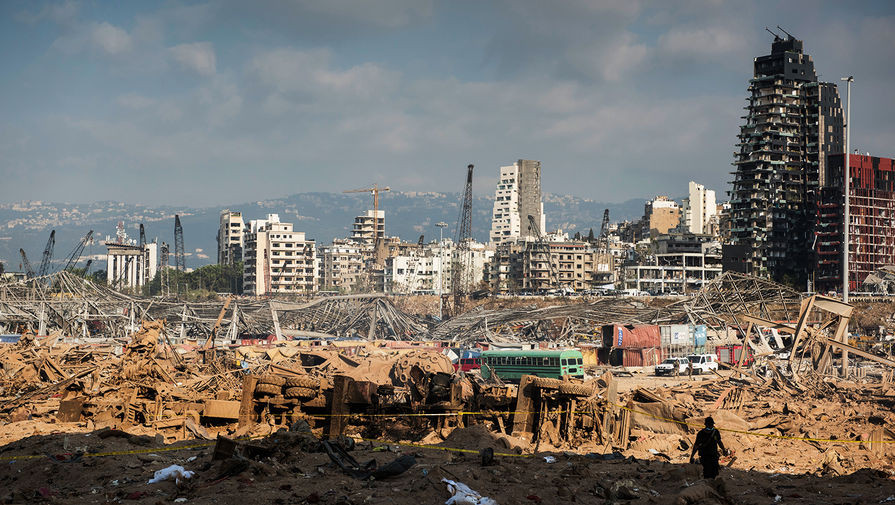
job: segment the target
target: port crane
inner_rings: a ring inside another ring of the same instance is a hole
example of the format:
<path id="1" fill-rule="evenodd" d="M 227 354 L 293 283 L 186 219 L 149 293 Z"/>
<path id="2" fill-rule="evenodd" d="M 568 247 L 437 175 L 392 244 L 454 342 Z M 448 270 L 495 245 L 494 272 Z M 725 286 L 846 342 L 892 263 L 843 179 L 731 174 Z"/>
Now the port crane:
<path id="1" fill-rule="evenodd" d="M 42 259 L 38 270 L 37 277 L 43 277 L 49 273 L 49 268 L 54 249 L 55 241 L 55 230 L 52 230 L 45 248 L 43 252 Z"/>

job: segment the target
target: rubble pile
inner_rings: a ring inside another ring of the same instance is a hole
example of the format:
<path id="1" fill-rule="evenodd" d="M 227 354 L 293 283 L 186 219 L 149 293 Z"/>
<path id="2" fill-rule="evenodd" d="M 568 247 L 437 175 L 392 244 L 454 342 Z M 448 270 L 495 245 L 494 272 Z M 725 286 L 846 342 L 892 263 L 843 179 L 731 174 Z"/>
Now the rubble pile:
<path id="1" fill-rule="evenodd" d="M 895 477 L 895 467 L 893 463 L 895 432 L 895 388 L 890 384 L 855 384 L 828 379 L 805 383 L 800 387 L 782 384 L 775 379 L 764 382 L 746 379 L 717 378 L 706 381 L 688 382 L 671 388 L 634 390 L 626 406 L 632 412 L 631 454 L 646 458 L 655 457 L 655 452 L 668 461 L 683 463 L 688 455 L 685 450 L 692 442 L 695 431 L 702 427 L 705 417 L 712 416 L 722 433 L 726 446 L 734 451 L 737 468 L 775 473 L 806 473 L 816 475 L 843 475 L 862 469 L 874 469 Z"/>
<path id="2" fill-rule="evenodd" d="M 41 423 L 74 423 L 89 431 L 102 428 L 123 429 L 133 433 L 161 434 L 166 441 L 211 437 L 199 420 L 206 419 L 211 426 L 221 419 L 214 412 L 215 402 L 224 403 L 239 396 L 239 382 L 231 371 L 221 373 L 220 363 L 202 364 L 197 353 L 185 356 L 160 342 L 165 321 L 146 321 L 130 343 L 84 346 L 58 343 L 58 336 L 45 339 L 22 338 L 17 345 L 0 347 L 0 413 L 19 429 L 6 429 L 2 436 L 6 441 L 40 431 Z"/>
<path id="3" fill-rule="evenodd" d="M 880 503 L 895 495 L 895 382 L 895 360 L 848 344 L 847 329 L 855 307 L 820 295 L 806 298 L 749 277 L 726 274 L 689 299 L 656 307 L 644 300 L 614 298 L 537 308 L 477 309 L 439 324 L 403 313 L 379 294 L 290 302 L 274 300 L 200 305 L 140 300 L 101 290 L 94 292 L 65 275 L 40 287 L 0 287 L 0 324 L 27 328 L 17 343 L 0 345 L 0 459 L 17 471 L 0 473 L 0 499 L 11 503 L 42 501 L 73 502 L 88 494 L 102 501 L 230 503 L 248 489 L 259 502 L 334 503 L 442 503 L 459 495 L 489 497 L 500 503 L 774 503 Z M 505 382 L 493 375 L 459 371 L 444 352 L 451 343 L 562 342 L 592 346 L 602 324 L 613 323 L 609 340 L 622 344 L 625 323 L 696 320 L 729 328 L 742 353 L 721 370 L 704 369 L 705 375 L 670 377 L 670 385 L 656 388 L 657 380 L 600 363 L 584 379 L 525 376 L 517 383 Z M 695 433 L 711 415 L 732 454 L 722 460 L 724 481 L 704 482 L 688 460 Z M 257 345 L 223 345 L 248 329 L 270 324 L 275 336 L 291 332 L 297 340 L 241 339 Z M 90 482 L 72 481 L 47 470 L 54 465 L 76 466 Z M 73 335 L 92 332 L 100 322 L 114 335 L 75 343 Z M 135 332 L 137 316 L 156 314 L 172 318 L 145 318 Z M 220 330 L 230 310 L 229 329 Z M 102 297 L 88 305 L 81 297 Z"/>

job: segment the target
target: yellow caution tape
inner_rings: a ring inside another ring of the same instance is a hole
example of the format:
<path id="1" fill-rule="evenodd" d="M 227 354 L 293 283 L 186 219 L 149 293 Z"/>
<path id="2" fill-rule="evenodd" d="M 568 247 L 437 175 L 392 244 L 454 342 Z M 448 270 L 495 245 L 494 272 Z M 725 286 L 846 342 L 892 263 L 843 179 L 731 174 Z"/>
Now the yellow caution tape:
<path id="1" fill-rule="evenodd" d="M 356 413 L 311 415 L 310 417 L 381 417 L 385 418 L 416 417 L 442 417 L 463 415 L 472 416 L 521 414 L 525 415 L 541 413 L 537 411 L 459 411 L 451 413 L 415 413 L 393 414 L 360 414 Z M 869 444 L 882 443 L 895 443 L 895 440 L 872 440 L 827 439 L 770 434 L 719 427 L 715 427 L 720 431 L 774 439 L 824 443 L 865 443 Z M 175 451 L 213 446 L 215 442 L 205 442 L 203 443 L 182 446 L 95 453 L 80 453 L 80 457 L 101 457 Z M 479 454 L 478 450 L 454 448 L 406 442 L 397 442 L 375 439 L 361 439 L 370 442 L 453 452 Z M 660 416 L 636 410 L 621 404 L 613 404 L 619 408 L 637 414 L 668 422 L 701 429 L 703 425 Z M 54 458 L 53 454 L 9 456 L 0 457 L 0 461 L 12 461 L 45 458 Z M 589 411 L 550 411 L 549 414 L 563 414 L 567 413 L 584 414 L 594 414 Z M 495 453 L 495 455 L 513 457 L 531 457 L 531 455 L 523 455 L 512 453 Z M 263 438 L 263 436 L 239 438 L 242 440 L 256 438 Z M 65 455 L 75 455 L 75 453 L 65 453 Z"/>

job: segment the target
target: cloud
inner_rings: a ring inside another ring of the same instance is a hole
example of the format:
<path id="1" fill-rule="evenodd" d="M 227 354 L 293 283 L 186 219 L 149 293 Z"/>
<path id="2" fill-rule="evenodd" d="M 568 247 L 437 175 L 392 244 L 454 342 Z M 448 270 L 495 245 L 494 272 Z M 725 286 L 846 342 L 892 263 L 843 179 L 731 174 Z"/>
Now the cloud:
<path id="1" fill-rule="evenodd" d="M 364 0 L 292 0 L 287 2 L 279 0 L 259 0 L 249 3 L 237 1 L 226 2 L 225 13 L 240 18 L 250 17 L 264 20 L 267 26 L 308 36 L 324 32 L 332 32 L 338 36 L 349 35 L 357 28 L 392 29 L 407 26 L 424 19 L 430 18 L 434 12 L 434 0 L 379 0 L 375 2 Z"/>
<path id="2" fill-rule="evenodd" d="M 38 93 L 6 81 L 2 88 L 10 106 L 15 123 L 0 121 L 0 199 L 36 195 L 46 198 L 125 199 L 204 205 L 265 199 L 302 191 L 335 191 L 377 181 L 400 190 L 461 191 L 466 163 L 476 164 L 475 192 L 492 193 L 497 168 L 521 157 L 542 160 L 544 191 L 615 201 L 658 193 L 683 194 L 682 180 L 695 180 L 721 192 L 726 190 L 753 57 L 768 53 L 770 44 L 761 7 L 711 0 L 682 0 L 671 5 L 613 0 L 505 0 L 501 3 L 457 2 L 438 4 L 408 0 L 315 2 L 263 0 L 250 4 L 226 0 L 209 4 L 142 9 L 132 17 L 78 19 L 98 11 L 66 8 L 42 14 L 68 55 L 30 65 L 29 81 L 43 83 Z M 778 23 L 802 38 L 825 80 L 853 74 L 854 145 L 889 156 L 895 103 L 888 99 L 893 69 L 885 64 L 895 52 L 895 18 L 824 3 L 813 16 L 804 16 L 804 5 L 780 6 Z M 97 63 L 91 54 L 109 56 Z"/>
<path id="3" fill-rule="evenodd" d="M 132 45 L 131 38 L 125 30 L 105 22 L 92 25 L 90 32 L 90 40 L 95 47 L 110 55 L 116 55 L 132 50 Z"/>
<path id="4" fill-rule="evenodd" d="M 168 49 L 173 59 L 184 68 L 195 72 L 200 75 L 207 76 L 214 75 L 216 71 L 216 59 L 213 45 L 209 42 L 197 42 L 191 43 L 181 44 Z"/>
<path id="5" fill-rule="evenodd" d="M 392 28 L 406 25 L 418 19 L 432 16 L 434 5 L 434 0 L 382 0 L 372 3 L 365 0 L 328 0 L 324 2 L 313 0 L 298 0 L 293 3 L 302 9 L 349 19 L 360 22 L 373 24 Z"/>
<path id="6" fill-rule="evenodd" d="M 725 54 L 741 50 L 746 42 L 745 37 L 741 34 L 719 26 L 693 29 L 679 28 L 674 28 L 668 32 L 661 35 L 658 41 L 658 46 L 662 51 L 673 54 L 712 55 Z"/>
<path id="7" fill-rule="evenodd" d="M 139 110 L 147 108 L 151 106 L 155 103 L 155 100 L 135 93 L 127 93 L 116 98 L 116 103 L 120 106 L 129 109 Z"/>
<path id="8" fill-rule="evenodd" d="M 330 50 L 324 49 L 301 50 L 292 48 L 281 48 L 265 52 L 253 58 L 249 66 L 249 72 L 265 87 L 282 94 L 301 95 L 308 97 L 317 97 L 322 95 L 337 96 L 341 99 L 369 99 L 389 92 L 398 83 L 399 75 L 373 63 L 364 63 L 344 69 L 334 68 L 331 62 L 332 54 Z"/>
<path id="9" fill-rule="evenodd" d="M 600 43 L 595 46 L 576 47 L 569 52 L 569 62 L 575 66 L 580 72 L 608 82 L 618 82 L 635 70 L 644 60 L 648 53 L 648 47 L 643 43 L 638 42 L 634 34 L 626 32 L 619 35 L 616 41 L 609 44 Z"/>
<path id="10" fill-rule="evenodd" d="M 21 21 L 32 24 L 48 19 L 59 24 L 68 24 L 74 21 L 78 17 L 81 7 L 81 3 L 73 0 L 67 0 L 60 3 L 51 3 L 44 6 L 40 11 L 33 13 L 25 11 L 20 13 L 17 17 Z"/>
<path id="11" fill-rule="evenodd" d="M 133 48 L 133 42 L 131 37 L 124 29 L 105 22 L 89 22 L 75 25 L 64 34 L 55 40 L 52 47 L 70 54 L 78 53 L 87 50 L 91 50 L 109 56 L 117 56 L 130 52 Z"/>

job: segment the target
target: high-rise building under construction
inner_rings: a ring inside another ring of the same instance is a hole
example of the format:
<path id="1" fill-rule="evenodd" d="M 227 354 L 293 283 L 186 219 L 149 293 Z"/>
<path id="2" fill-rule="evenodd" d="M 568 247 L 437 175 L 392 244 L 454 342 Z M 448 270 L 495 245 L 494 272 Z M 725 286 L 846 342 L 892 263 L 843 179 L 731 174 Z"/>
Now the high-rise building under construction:
<path id="1" fill-rule="evenodd" d="M 731 236 L 730 253 L 739 259 L 741 269 L 751 274 L 803 284 L 814 265 L 813 243 L 815 206 L 820 189 L 828 185 L 826 159 L 828 154 L 842 152 L 844 135 L 842 110 L 837 87 L 832 83 L 818 81 L 812 58 L 803 52 L 803 42 L 788 34 L 785 38 L 775 35 L 770 54 L 754 59 L 754 76 L 750 81 L 743 125 L 740 129 L 734 164 L 736 168 L 731 195 Z"/>

